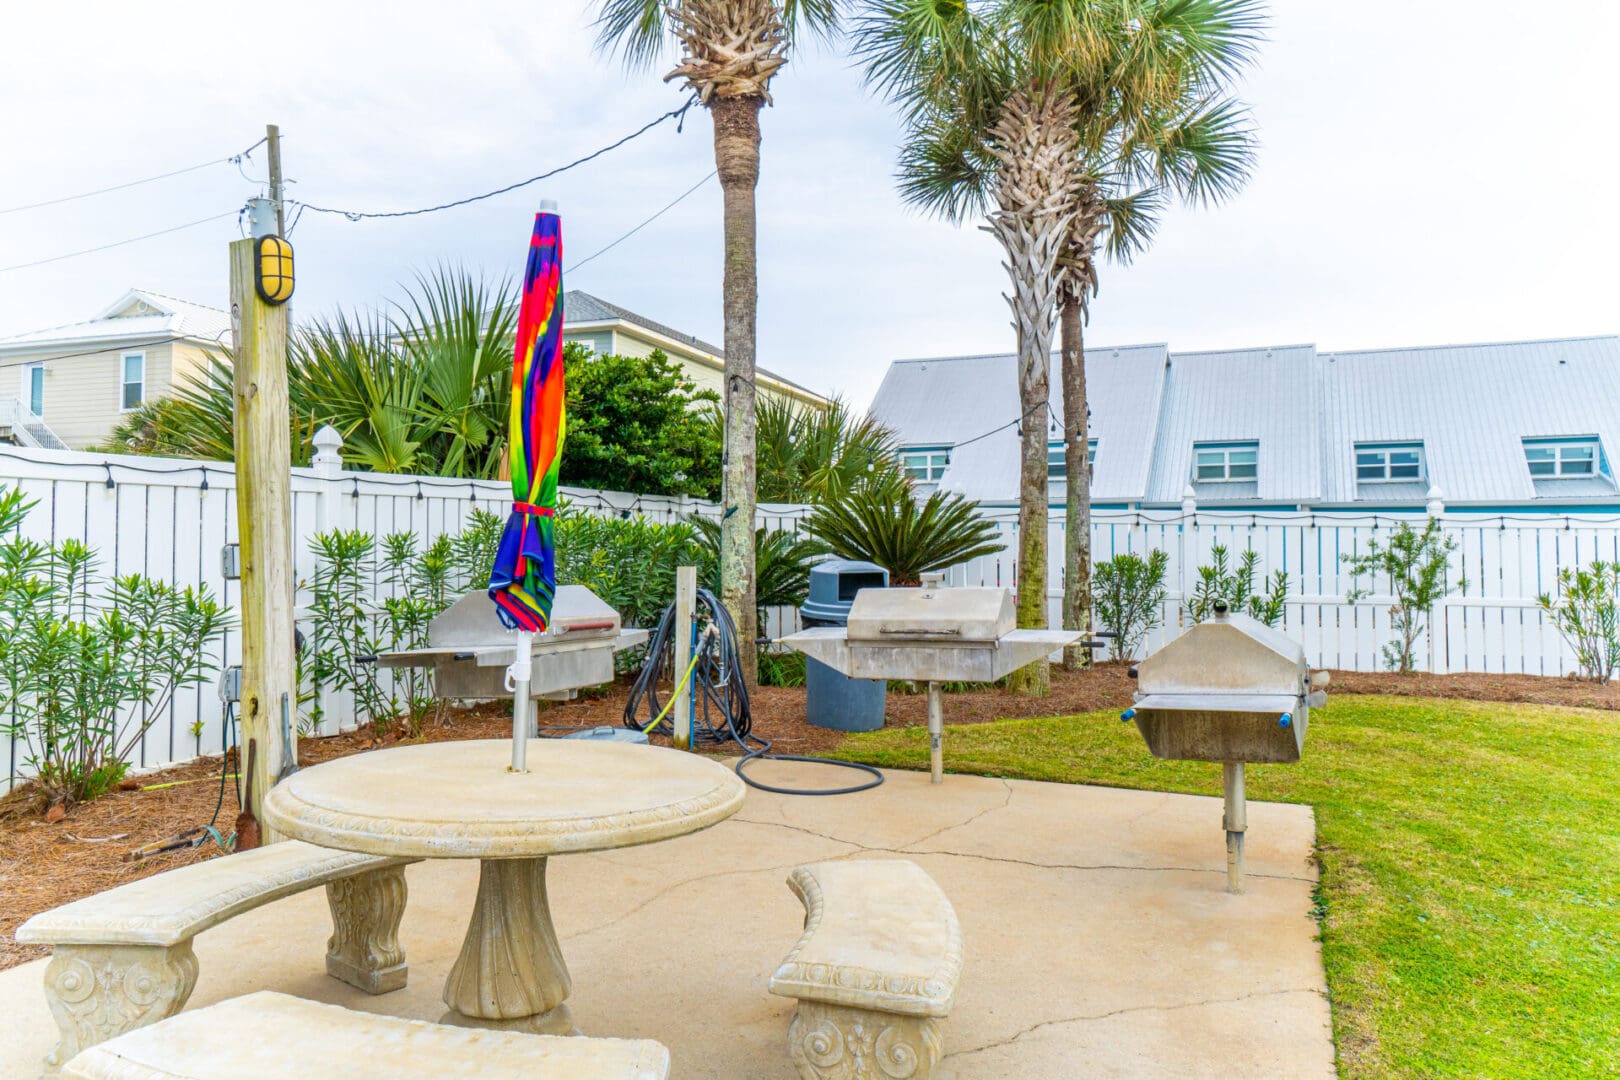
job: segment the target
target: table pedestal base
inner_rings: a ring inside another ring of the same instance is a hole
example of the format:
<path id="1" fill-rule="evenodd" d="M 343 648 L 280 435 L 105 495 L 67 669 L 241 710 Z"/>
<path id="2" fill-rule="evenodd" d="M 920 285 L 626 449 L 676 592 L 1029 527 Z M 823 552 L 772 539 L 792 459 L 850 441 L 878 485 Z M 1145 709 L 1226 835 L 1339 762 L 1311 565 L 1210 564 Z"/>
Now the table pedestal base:
<path id="1" fill-rule="evenodd" d="M 462 950 L 447 979 L 442 999 L 450 1007 L 442 1022 L 472 1027 L 495 1028 L 545 1034 L 578 1034 L 565 1001 L 572 984 L 551 922 L 545 878 L 547 858 L 483 859 L 477 898 Z"/>

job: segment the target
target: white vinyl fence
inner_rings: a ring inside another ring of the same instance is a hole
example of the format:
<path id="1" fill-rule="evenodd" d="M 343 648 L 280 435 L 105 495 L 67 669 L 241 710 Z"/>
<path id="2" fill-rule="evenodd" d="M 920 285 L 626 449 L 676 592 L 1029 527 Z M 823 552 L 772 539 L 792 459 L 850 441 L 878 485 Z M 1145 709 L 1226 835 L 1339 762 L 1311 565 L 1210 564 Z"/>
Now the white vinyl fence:
<path id="1" fill-rule="evenodd" d="M 1247 548 L 1259 551 L 1259 573 L 1287 572 L 1289 594 L 1282 628 L 1302 643 L 1312 665 L 1366 671 L 1383 669 L 1382 647 L 1394 638 L 1389 610 L 1393 601 L 1387 580 L 1368 582 L 1373 592 L 1355 604 L 1345 602 L 1353 584 L 1342 557 L 1363 552 L 1375 536 L 1383 544 L 1402 521 L 1422 529 L 1424 513 L 1167 511 L 1094 510 L 1091 544 L 1094 564 L 1127 552 L 1143 555 L 1158 547 L 1170 557 L 1161 623 L 1138 652 L 1150 652 L 1178 633 L 1188 621 L 1182 602 L 1195 588 L 1198 567 L 1209 563 L 1214 545 L 1226 546 L 1232 565 Z M 1533 514 L 1522 511 L 1499 513 L 1455 512 L 1439 516 L 1446 533 L 1457 540 L 1450 581 L 1465 583 L 1436 606 L 1414 652 L 1420 667 L 1435 672 L 1471 671 L 1559 676 L 1578 670 L 1575 655 L 1536 603 L 1540 594 L 1556 594 L 1558 569 L 1584 566 L 1597 559 L 1620 561 L 1620 514 Z M 1017 586 L 1016 508 L 985 508 L 1005 536 L 1006 549 L 951 570 L 948 584 Z M 1061 625 L 1065 525 L 1063 511 L 1055 509 L 1049 531 L 1048 617 L 1052 626 Z"/>
<path id="2" fill-rule="evenodd" d="M 240 607 L 239 583 L 222 578 L 221 547 L 238 539 L 235 475 L 232 464 L 0 446 L 0 487 L 19 487 L 34 504 L 20 531 L 43 543 L 79 539 L 98 552 L 98 578 L 138 573 L 179 585 L 203 585 L 236 613 Z M 307 584 L 315 568 L 309 540 L 317 533 L 339 528 L 364 530 L 378 537 L 397 532 L 415 532 L 426 544 L 441 534 L 460 532 L 475 507 L 504 517 L 512 503 L 509 483 L 348 472 L 334 462 L 292 470 L 293 536 L 299 622 L 304 625 Z M 148 768 L 221 751 L 224 715 L 214 681 L 179 691 L 166 713 L 149 727 L 131 758 L 134 768 Z M 596 513 L 672 522 L 696 513 L 718 518 L 719 507 L 705 500 L 564 488 L 561 495 L 576 507 Z M 322 734 L 353 728 L 353 707 L 346 697 L 328 692 Z M 2 793 L 26 770 L 26 743 L 16 738 L 3 740 L 7 774 Z M 794 528 L 806 508 L 768 505 L 761 507 L 759 522 L 771 528 Z M 240 663 L 240 638 L 234 630 L 226 638 L 216 664 Z M 768 632 L 792 632 L 796 612 L 769 611 Z"/>
<path id="3" fill-rule="evenodd" d="M 42 542 L 80 539 L 99 552 L 101 576 L 136 572 L 182 585 L 205 585 L 233 610 L 240 606 L 238 585 L 221 578 L 220 548 L 237 539 L 235 475 L 230 464 L 7 447 L 0 448 L 0 486 L 19 487 L 36 503 L 22 530 Z M 1381 667 L 1380 649 L 1391 637 L 1388 596 L 1375 595 L 1353 605 L 1344 602 L 1350 585 L 1341 560 L 1405 520 L 1421 525 L 1422 514 L 1159 512 L 1100 510 L 1093 514 L 1093 559 L 1162 547 L 1170 558 L 1163 624 L 1145 643 L 1150 650 L 1178 632 L 1183 622 L 1181 603 L 1217 542 L 1236 555 L 1251 547 L 1261 553 L 1261 572 L 1287 571 L 1290 590 L 1284 629 L 1301 640 L 1313 665 L 1372 671 Z M 1419 662 L 1431 670 L 1563 675 L 1576 668 L 1573 654 L 1536 607 L 1537 595 L 1554 591 L 1557 569 L 1620 558 L 1620 516 L 1449 513 L 1441 520 L 1460 545 L 1453 564 L 1467 584 L 1434 611 L 1433 628 L 1417 645 Z M 337 528 L 361 528 L 377 536 L 410 530 L 426 541 L 461 530 L 474 507 L 504 516 L 511 494 L 507 483 L 346 472 L 332 461 L 293 471 L 293 532 L 297 579 L 306 582 L 315 570 L 308 542 L 315 533 Z M 184 690 L 146 733 L 133 757 L 136 768 L 148 768 L 220 750 L 223 711 L 213 682 Z M 572 505 L 591 512 L 674 522 L 692 513 L 718 517 L 718 506 L 704 500 L 564 488 Z M 950 571 L 949 584 L 1017 586 L 1015 507 L 985 507 L 1007 541 L 1007 549 Z M 1050 528 L 1049 618 L 1058 626 L 1065 526 L 1058 510 Z M 765 505 L 757 522 L 769 528 L 795 529 L 809 510 L 803 506 Z M 353 726 L 351 706 L 329 697 L 324 734 Z M 25 745 L 13 739 L 6 748 L 7 786 L 24 770 Z M 774 636 L 794 628 L 794 611 L 771 611 L 766 631 Z M 239 663 L 240 641 L 232 632 L 215 662 Z"/>

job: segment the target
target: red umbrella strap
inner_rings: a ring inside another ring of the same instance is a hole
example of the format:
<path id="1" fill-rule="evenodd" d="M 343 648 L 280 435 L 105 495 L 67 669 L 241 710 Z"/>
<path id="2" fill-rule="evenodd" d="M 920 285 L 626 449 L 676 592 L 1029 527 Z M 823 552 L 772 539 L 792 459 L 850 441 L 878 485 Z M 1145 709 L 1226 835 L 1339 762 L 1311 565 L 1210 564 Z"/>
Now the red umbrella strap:
<path id="1" fill-rule="evenodd" d="M 555 508 L 540 506 L 522 502 L 513 502 L 513 508 L 515 512 L 550 517 L 555 516 Z"/>

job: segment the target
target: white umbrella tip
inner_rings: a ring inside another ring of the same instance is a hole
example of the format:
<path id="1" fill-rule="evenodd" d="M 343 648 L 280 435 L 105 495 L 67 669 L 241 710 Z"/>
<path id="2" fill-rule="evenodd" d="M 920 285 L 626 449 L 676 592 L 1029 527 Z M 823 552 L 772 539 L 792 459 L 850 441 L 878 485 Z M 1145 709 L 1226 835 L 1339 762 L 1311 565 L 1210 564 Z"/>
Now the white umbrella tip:
<path id="1" fill-rule="evenodd" d="M 558 202 L 554 199 L 541 199 L 539 205 L 539 212 L 544 213 L 559 213 Z"/>

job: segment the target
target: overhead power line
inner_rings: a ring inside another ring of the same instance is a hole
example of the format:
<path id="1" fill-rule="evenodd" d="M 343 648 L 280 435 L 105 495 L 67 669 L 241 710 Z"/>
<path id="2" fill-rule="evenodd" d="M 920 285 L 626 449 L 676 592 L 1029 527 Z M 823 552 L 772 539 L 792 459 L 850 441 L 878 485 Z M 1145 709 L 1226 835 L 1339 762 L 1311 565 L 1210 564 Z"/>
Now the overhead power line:
<path id="1" fill-rule="evenodd" d="M 617 246 L 666 213 L 706 184 L 718 174 L 716 169 L 671 202 L 637 225 L 602 248 L 571 266 L 565 269 L 564 273 L 571 273 Z"/>
<path id="2" fill-rule="evenodd" d="M 0 267 L 0 273 L 29 268 L 56 262 L 83 255 L 99 252 L 188 229 L 214 221 L 235 217 L 240 213 L 234 209 L 194 221 L 134 237 L 29 262 Z"/>
<path id="3" fill-rule="evenodd" d="M 555 176 L 593 160 L 629 142 L 671 119 L 676 119 L 678 132 L 686 113 L 697 101 L 695 94 L 683 105 L 667 112 L 620 139 L 573 161 L 545 172 L 482 194 L 470 196 L 442 204 L 412 210 L 392 211 L 358 211 L 319 206 L 300 201 L 299 206 L 312 212 L 341 215 L 352 221 L 422 215 L 459 207 L 511 192 Z"/>
<path id="4" fill-rule="evenodd" d="M 204 169 L 214 165 L 239 162 L 266 140 L 262 139 L 237 154 L 207 161 L 168 172 L 86 192 L 0 209 L 0 215 L 8 214 L 66 203 L 126 189 Z"/>

